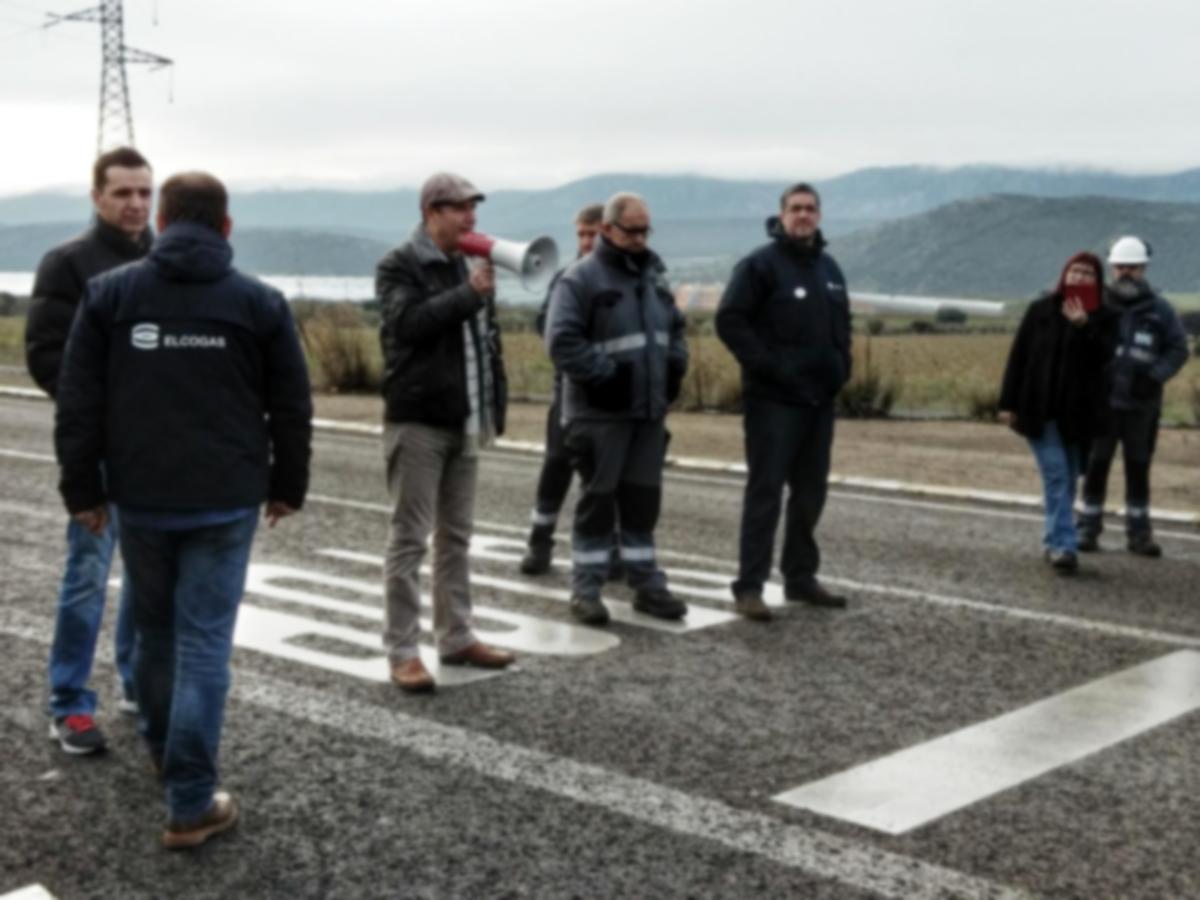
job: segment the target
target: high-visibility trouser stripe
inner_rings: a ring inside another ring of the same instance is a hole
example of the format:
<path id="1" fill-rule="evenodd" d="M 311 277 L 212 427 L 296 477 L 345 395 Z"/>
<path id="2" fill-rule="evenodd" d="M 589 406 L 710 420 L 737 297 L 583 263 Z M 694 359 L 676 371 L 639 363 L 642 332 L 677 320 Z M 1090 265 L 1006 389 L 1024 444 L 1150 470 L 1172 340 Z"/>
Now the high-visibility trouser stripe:
<path id="1" fill-rule="evenodd" d="M 1082 514 L 1090 516 L 1100 516 L 1103 512 L 1103 507 L 1096 504 L 1089 504 L 1085 503 L 1080 505 L 1079 510 Z"/>
<path id="2" fill-rule="evenodd" d="M 557 513 L 542 513 L 535 509 L 531 513 L 530 521 L 534 526 L 552 526 L 556 525 L 558 517 Z"/>
<path id="3" fill-rule="evenodd" d="M 1131 518 L 1143 518 L 1149 515 L 1149 507 L 1128 507 L 1126 510 L 1126 515 Z"/>
<path id="4" fill-rule="evenodd" d="M 603 550 L 572 550 L 571 557 L 574 564 L 585 566 L 607 566 L 610 558 L 610 549 Z"/>
<path id="5" fill-rule="evenodd" d="M 670 338 L 669 334 L 666 331 L 658 330 L 654 334 L 656 343 L 660 346 L 668 346 Z"/>
<path id="6" fill-rule="evenodd" d="M 629 547 L 622 545 L 620 548 L 620 556 L 623 561 L 630 562 L 653 562 L 655 559 L 655 549 L 652 547 Z"/>

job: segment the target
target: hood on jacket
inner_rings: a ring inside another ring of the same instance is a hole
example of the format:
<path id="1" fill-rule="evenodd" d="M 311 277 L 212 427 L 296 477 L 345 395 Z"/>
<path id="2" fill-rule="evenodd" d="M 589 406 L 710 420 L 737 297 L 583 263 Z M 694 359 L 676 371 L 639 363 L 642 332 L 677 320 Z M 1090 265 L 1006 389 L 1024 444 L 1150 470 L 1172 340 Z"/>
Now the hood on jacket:
<path id="1" fill-rule="evenodd" d="M 767 235 L 782 246 L 804 256 L 818 256 L 828 244 L 819 228 L 815 233 L 811 242 L 807 242 L 789 235 L 784 231 L 779 215 L 772 215 L 765 220 L 765 228 Z"/>
<path id="2" fill-rule="evenodd" d="M 187 282 L 208 282 L 217 280 L 229 272 L 232 264 L 233 250 L 226 238 L 213 228 L 194 222 L 177 222 L 168 226 L 154 243 L 149 255 L 150 263 L 168 280 Z"/>

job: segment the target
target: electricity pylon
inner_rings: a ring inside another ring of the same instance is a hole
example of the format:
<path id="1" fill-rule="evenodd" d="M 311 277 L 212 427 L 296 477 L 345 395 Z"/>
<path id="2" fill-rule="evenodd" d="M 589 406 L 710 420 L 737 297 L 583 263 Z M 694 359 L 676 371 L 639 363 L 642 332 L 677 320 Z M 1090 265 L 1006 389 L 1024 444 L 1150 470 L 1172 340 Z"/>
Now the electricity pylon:
<path id="1" fill-rule="evenodd" d="M 126 63 L 149 65 L 152 70 L 174 65 L 172 60 L 155 54 L 129 47 L 124 43 L 123 14 L 123 0 L 102 0 L 101 5 L 65 15 L 48 14 L 47 28 L 65 22 L 98 22 L 101 28 L 102 48 L 102 63 L 97 150 L 98 154 L 119 145 L 134 146 L 134 131 L 126 71 Z"/>

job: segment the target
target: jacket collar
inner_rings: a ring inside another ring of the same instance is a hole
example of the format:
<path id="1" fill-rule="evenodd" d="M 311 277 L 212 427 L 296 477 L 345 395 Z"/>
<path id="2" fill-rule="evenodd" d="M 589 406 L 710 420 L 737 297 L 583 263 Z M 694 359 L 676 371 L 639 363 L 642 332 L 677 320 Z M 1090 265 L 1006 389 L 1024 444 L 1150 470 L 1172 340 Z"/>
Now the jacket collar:
<path id="1" fill-rule="evenodd" d="M 816 258 L 823 252 L 827 244 L 822 232 L 818 228 L 811 242 L 804 242 L 787 234 L 784 230 L 778 216 L 770 216 L 765 223 L 766 232 L 778 245 L 786 250 L 803 258 Z"/>
<path id="2" fill-rule="evenodd" d="M 615 245 L 607 238 L 601 235 L 592 252 L 600 262 L 636 276 L 648 275 L 654 277 L 666 272 L 666 266 L 658 255 L 652 250 L 647 249 L 644 262 L 640 264 L 631 255 Z"/>
<path id="3" fill-rule="evenodd" d="M 420 264 L 425 265 L 440 263 L 447 264 L 451 262 L 451 258 L 435 244 L 425 227 L 424 223 L 419 223 L 415 226 L 410 239 L 414 251 Z"/>
<path id="4" fill-rule="evenodd" d="M 125 232 L 103 220 L 98 215 L 93 218 L 92 232 L 98 240 L 125 259 L 134 260 L 146 256 L 150 249 L 154 239 L 153 231 L 148 227 L 135 239 L 129 237 Z"/>

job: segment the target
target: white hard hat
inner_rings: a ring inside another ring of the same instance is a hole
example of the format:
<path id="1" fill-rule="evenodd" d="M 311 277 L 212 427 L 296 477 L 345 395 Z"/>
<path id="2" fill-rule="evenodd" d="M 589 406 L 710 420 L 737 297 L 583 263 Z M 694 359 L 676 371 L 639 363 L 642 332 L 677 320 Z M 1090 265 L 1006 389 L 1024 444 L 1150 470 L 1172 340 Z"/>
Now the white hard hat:
<path id="1" fill-rule="evenodd" d="M 1111 247 L 1108 257 L 1108 263 L 1114 265 L 1144 265 L 1149 262 L 1151 254 L 1150 246 L 1136 236 L 1123 236 L 1116 240 Z"/>

